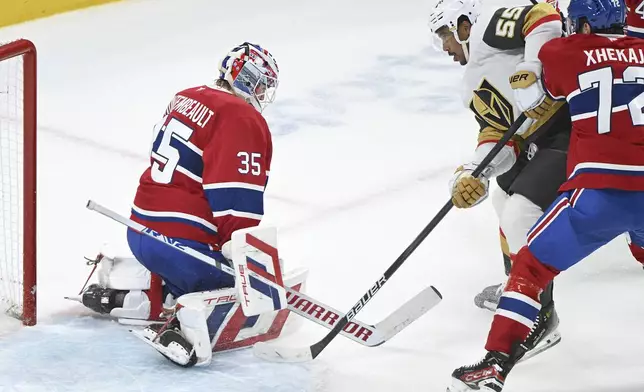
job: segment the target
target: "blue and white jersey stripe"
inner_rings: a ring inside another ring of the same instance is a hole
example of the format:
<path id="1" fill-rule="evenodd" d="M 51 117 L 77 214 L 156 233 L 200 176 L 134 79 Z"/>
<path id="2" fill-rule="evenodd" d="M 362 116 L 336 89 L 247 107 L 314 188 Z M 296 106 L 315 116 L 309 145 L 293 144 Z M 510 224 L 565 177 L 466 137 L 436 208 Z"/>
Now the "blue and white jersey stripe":
<path id="1" fill-rule="evenodd" d="M 213 213 L 213 217 L 219 217 L 227 215 L 252 219 L 261 220 L 264 212 L 263 201 L 264 186 L 240 182 L 226 182 L 224 183 L 204 184 L 203 188 Z"/>
<path id="2" fill-rule="evenodd" d="M 143 220 L 152 221 L 156 221 L 177 222 L 187 224 L 201 229 L 213 235 L 217 235 L 217 227 L 213 224 L 199 217 L 190 214 L 173 211 L 149 211 L 133 205 L 132 208 L 132 214 Z"/>
<path id="3" fill-rule="evenodd" d="M 582 91 L 578 89 L 566 96 L 569 103 L 571 117 L 572 121 L 576 121 L 597 116 L 600 100 L 599 92 L 600 90 L 598 83 L 594 87 Z M 611 97 L 612 113 L 628 110 L 628 104 L 638 96 L 644 92 L 644 82 L 625 82 L 621 79 L 615 79 L 613 84 Z"/>
<path id="4" fill-rule="evenodd" d="M 587 173 L 615 174 L 619 175 L 638 176 L 644 176 L 644 166 L 634 165 L 629 165 L 595 162 L 583 162 L 576 165 L 569 177 L 571 179 L 580 174 Z"/>
<path id="5" fill-rule="evenodd" d="M 638 38 L 644 38 L 644 28 L 642 28 L 631 26 L 626 26 L 625 31 L 626 29 L 626 35 Z"/>
<path id="6" fill-rule="evenodd" d="M 532 328 L 539 312 L 542 304 L 525 295 L 517 292 L 508 291 L 503 293 L 496 311 L 496 314 L 513 320 L 522 324 L 529 328 Z"/>

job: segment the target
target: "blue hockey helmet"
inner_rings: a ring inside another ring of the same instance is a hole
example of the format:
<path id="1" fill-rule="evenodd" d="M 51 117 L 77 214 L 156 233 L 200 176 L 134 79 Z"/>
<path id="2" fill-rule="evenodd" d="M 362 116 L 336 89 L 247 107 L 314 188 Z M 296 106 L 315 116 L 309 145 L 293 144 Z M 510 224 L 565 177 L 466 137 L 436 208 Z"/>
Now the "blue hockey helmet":
<path id="1" fill-rule="evenodd" d="M 625 22 L 626 8 L 623 0 L 571 0 L 568 9 L 568 14 L 566 24 L 568 34 L 578 33 L 585 21 L 590 24 L 592 31 L 624 26 Z"/>

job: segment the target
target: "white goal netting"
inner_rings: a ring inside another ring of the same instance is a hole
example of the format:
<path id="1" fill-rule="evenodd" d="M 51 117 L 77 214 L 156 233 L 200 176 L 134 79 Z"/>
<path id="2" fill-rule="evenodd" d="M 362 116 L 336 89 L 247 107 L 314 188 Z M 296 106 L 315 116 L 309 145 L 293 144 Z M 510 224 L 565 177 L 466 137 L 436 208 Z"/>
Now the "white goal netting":
<path id="1" fill-rule="evenodd" d="M 24 228 L 23 215 L 23 160 L 23 56 L 18 56 L 0 62 L 0 311 L 21 319 L 23 312 L 23 232 Z"/>

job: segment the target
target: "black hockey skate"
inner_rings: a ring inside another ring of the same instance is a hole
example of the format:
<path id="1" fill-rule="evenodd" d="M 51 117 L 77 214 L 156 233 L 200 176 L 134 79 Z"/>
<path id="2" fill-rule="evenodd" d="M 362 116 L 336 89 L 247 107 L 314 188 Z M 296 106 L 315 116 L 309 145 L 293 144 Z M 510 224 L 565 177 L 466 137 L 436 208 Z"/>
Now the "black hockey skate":
<path id="1" fill-rule="evenodd" d="M 81 294 L 81 303 L 88 308 L 100 314 L 109 314 L 113 309 L 122 307 L 124 302 L 125 296 L 130 292 L 127 290 L 119 290 L 104 288 L 97 284 L 92 284 Z"/>
<path id="2" fill-rule="evenodd" d="M 553 304 L 552 300 L 548 305 L 542 308 L 533 327 L 525 341 L 514 345 L 510 356 L 497 352 L 490 352 L 479 362 L 473 365 L 459 368 L 452 373 L 452 385 L 448 388 L 448 392 L 484 391 L 489 392 L 501 392 L 507 375 L 517 362 L 523 361 L 533 357 L 552 347 L 561 341 L 561 336 L 557 330 L 559 319 Z"/>
<path id="3" fill-rule="evenodd" d="M 538 315 L 534 325 L 530 333 L 524 342 L 516 346 L 513 351 L 513 357 L 520 361 L 524 361 L 537 355 L 558 344 L 561 340 L 561 335 L 558 331 L 559 319 L 552 300 L 549 304 L 542 308 Z"/>
<path id="4" fill-rule="evenodd" d="M 452 382 L 446 392 L 462 392 L 473 391 L 496 392 L 501 392 L 503 388 L 506 376 L 512 368 L 515 363 L 511 360 L 508 355 L 498 352 L 488 352 L 482 360 L 475 364 L 458 368 L 452 374 Z"/>
<path id="5" fill-rule="evenodd" d="M 142 331 L 132 331 L 136 336 L 154 348 L 165 357 L 175 364 L 182 367 L 191 367 L 195 365 L 197 361 L 197 357 L 194 351 L 193 346 L 184 336 L 180 328 L 180 324 L 176 317 L 172 317 L 166 324 L 152 324 L 148 326 Z"/>

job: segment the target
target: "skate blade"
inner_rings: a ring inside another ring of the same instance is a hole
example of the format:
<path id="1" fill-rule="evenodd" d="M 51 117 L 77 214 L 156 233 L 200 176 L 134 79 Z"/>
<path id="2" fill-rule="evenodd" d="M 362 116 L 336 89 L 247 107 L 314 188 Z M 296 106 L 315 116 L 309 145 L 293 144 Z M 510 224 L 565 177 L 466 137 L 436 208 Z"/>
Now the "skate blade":
<path id="1" fill-rule="evenodd" d="M 173 351 L 162 345 L 152 341 L 143 335 L 141 331 L 134 330 L 130 330 L 136 337 L 155 349 L 155 350 L 174 363 L 184 367 L 188 367 L 190 360 L 190 355 L 186 356 L 182 355 L 177 355 L 176 351 Z"/>
<path id="2" fill-rule="evenodd" d="M 538 355 L 560 343 L 562 337 L 558 330 L 555 330 L 542 341 L 534 348 L 526 353 L 517 363 L 520 363 L 527 360 L 532 358 Z"/>
<path id="3" fill-rule="evenodd" d="M 452 378 L 452 381 L 450 386 L 448 386 L 446 392 L 466 392 L 470 390 L 468 386 L 459 380 Z"/>
<path id="4" fill-rule="evenodd" d="M 82 303 L 82 296 L 78 295 L 74 295 L 76 296 L 65 296 L 64 299 L 72 301 L 76 301 L 77 302 Z"/>
<path id="5" fill-rule="evenodd" d="M 446 392 L 467 392 L 471 391 L 488 392 L 494 392 L 494 390 L 489 388 L 485 386 L 478 388 L 474 389 L 470 387 L 466 384 L 459 380 L 454 378 L 452 378 L 452 385 L 451 385 L 447 388 Z"/>
<path id="6" fill-rule="evenodd" d="M 117 320 L 119 324 L 123 325 L 136 326 L 141 326 L 145 327 L 154 324 L 163 324 L 166 322 L 164 321 L 158 321 L 144 320 L 136 319 L 122 318 L 118 318 Z"/>

